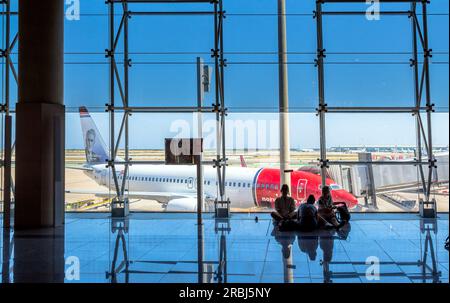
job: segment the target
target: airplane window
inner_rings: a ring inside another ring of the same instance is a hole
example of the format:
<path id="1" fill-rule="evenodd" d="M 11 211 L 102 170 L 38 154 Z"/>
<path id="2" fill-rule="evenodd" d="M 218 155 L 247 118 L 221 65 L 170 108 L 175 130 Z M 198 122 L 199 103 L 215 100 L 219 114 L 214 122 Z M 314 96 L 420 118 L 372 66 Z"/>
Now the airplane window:
<path id="1" fill-rule="evenodd" d="M 251 186 L 251 184 L 249 182 L 248 185 L 249 189 Z"/>
<path id="2" fill-rule="evenodd" d="M 275 188 L 274 184 L 271 184 L 270 187 L 270 189 L 274 190 L 273 189 Z"/>
<path id="3" fill-rule="evenodd" d="M 331 184 L 330 187 L 331 190 L 338 190 L 342 189 L 340 185 L 336 184 Z"/>
<path id="4" fill-rule="evenodd" d="M 236 187 L 236 182 L 233 182 L 233 187 Z"/>
<path id="5" fill-rule="evenodd" d="M 208 181 L 208 185 L 210 185 L 210 181 Z"/>

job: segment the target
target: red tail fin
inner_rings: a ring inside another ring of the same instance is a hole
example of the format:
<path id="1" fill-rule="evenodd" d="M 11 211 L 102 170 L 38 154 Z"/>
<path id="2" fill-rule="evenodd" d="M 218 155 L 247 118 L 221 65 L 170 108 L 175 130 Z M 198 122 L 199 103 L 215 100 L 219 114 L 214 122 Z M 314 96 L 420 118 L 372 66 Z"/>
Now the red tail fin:
<path id="1" fill-rule="evenodd" d="M 247 164 L 246 163 L 243 155 L 241 155 L 240 158 L 241 163 L 241 167 L 247 167 Z"/>

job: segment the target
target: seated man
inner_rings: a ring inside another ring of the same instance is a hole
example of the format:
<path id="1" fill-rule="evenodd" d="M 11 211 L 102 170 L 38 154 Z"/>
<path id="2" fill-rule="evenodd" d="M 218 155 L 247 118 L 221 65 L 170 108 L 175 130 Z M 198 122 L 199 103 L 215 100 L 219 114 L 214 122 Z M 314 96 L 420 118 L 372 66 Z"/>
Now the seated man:
<path id="1" fill-rule="evenodd" d="M 284 184 L 281 189 L 282 196 L 277 198 L 275 202 L 275 209 L 276 211 L 271 213 L 272 218 L 277 222 L 280 221 L 294 219 L 296 216 L 296 204 L 293 198 L 289 196 L 289 186 L 286 184 Z"/>
<path id="2" fill-rule="evenodd" d="M 338 222 L 336 218 L 335 213 L 334 207 L 331 195 L 330 187 L 325 185 L 322 189 L 322 195 L 318 201 L 319 207 L 318 212 L 319 222 L 322 226 L 340 229 L 343 225 Z"/>
<path id="3" fill-rule="evenodd" d="M 315 202 L 315 198 L 312 194 L 308 198 L 306 203 L 302 204 L 299 208 L 298 214 L 299 216 L 299 229 L 302 231 L 311 231 L 315 230 L 318 226 L 318 218 L 317 214 L 318 214 L 316 207 L 314 206 Z"/>

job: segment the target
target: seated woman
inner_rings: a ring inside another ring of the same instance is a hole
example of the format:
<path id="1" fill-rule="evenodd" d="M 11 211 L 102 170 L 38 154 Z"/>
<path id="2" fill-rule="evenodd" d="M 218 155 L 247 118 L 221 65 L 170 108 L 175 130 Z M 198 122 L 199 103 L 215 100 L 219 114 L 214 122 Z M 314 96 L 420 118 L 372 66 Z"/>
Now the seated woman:
<path id="1" fill-rule="evenodd" d="M 298 214 L 299 218 L 298 217 L 299 229 L 302 231 L 311 231 L 315 230 L 318 226 L 318 213 L 316 207 L 314 206 L 315 202 L 315 198 L 312 194 L 308 198 L 306 203 L 302 204 L 299 208 Z"/>
<path id="2" fill-rule="evenodd" d="M 333 203 L 329 186 L 324 186 L 322 189 L 322 195 L 318 201 L 319 206 L 318 210 L 319 224 L 326 227 L 334 227 L 338 229 L 343 226 L 337 220 L 335 214 Z"/>
<path id="3" fill-rule="evenodd" d="M 296 215 L 296 204 L 293 198 L 289 196 L 289 186 L 286 184 L 284 184 L 281 189 L 282 196 L 277 198 L 275 202 L 275 209 L 276 211 L 271 213 L 272 218 L 277 222 L 287 220 L 295 219 Z"/>

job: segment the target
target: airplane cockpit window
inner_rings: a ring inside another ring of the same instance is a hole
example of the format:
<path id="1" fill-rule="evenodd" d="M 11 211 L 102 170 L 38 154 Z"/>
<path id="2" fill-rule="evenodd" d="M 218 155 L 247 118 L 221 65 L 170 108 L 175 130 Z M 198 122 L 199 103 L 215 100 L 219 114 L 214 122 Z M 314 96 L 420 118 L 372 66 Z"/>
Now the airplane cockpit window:
<path id="1" fill-rule="evenodd" d="M 342 188 L 340 185 L 336 184 L 331 184 L 330 187 L 331 190 L 341 190 Z"/>

